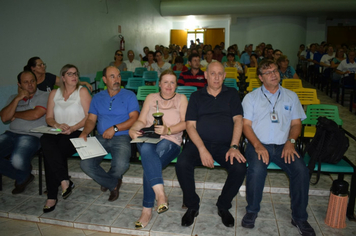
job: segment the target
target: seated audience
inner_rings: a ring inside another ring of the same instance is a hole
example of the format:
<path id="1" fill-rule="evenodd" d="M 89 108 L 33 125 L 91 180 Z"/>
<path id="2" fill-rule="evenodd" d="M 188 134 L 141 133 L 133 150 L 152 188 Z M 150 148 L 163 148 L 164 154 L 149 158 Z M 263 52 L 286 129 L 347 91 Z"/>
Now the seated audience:
<path id="1" fill-rule="evenodd" d="M 280 81 L 282 82 L 283 79 L 299 79 L 299 77 L 296 72 L 294 68 L 293 67 L 289 65 L 289 61 L 287 57 L 288 56 L 282 55 L 278 58 L 277 63 L 280 76 Z"/>
<path id="2" fill-rule="evenodd" d="M 147 68 L 148 71 L 152 71 L 154 70 L 152 66 L 152 65 L 156 63 L 154 60 L 154 55 L 156 54 L 152 51 L 149 51 L 147 54 L 147 60 L 143 65 L 143 67 Z"/>
<path id="3" fill-rule="evenodd" d="M 340 47 L 336 50 L 335 57 L 332 59 L 330 67 L 334 70 L 333 72 L 332 79 L 335 83 L 336 82 L 341 80 L 341 75 L 336 72 L 336 69 L 345 58 L 344 55 L 344 49 Z"/>
<path id="4" fill-rule="evenodd" d="M 178 55 L 178 52 L 174 50 L 173 52 L 172 50 L 172 60 L 168 63 L 173 64 L 175 64 L 177 62 L 175 61 Z"/>
<path id="5" fill-rule="evenodd" d="M 205 67 L 206 68 L 209 63 L 216 61 L 216 60 L 213 59 L 213 53 L 215 53 L 211 50 L 207 50 L 206 55 L 206 59 L 201 61 L 200 63 L 201 67 Z"/>
<path id="6" fill-rule="evenodd" d="M 258 62 L 257 55 L 255 54 L 251 54 L 250 59 L 250 63 L 249 65 L 245 65 L 244 68 L 244 73 L 246 74 L 248 70 L 248 68 L 255 67 L 253 68 L 257 68 L 258 64 Z"/>
<path id="7" fill-rule="evenodd" d="M 234 61 L 235 61 L 239 62 L 240 60 L 239 56 L 238 56 L 236 51 L 234 47 L 232 46 L 231 45 L 228 49 L 228 53 L 233 53 L 235 58 L 234 57 Z M 221 63 L 227 62 L 228 61 L 227 56 L 227 55 L 223 57 L 221 61 Z"/>
<path id="8" fill-rule="evenodd" d="M 166 167 L 171 161 L 177 157 L 180 152 L 182 140 L 182 134 L 186 127 L 185 120 L 185 115 L 188 102 L 186 96 L 175 92 L 177 85 L 177 78 L 172 70 L 167 70 L 161 73 L 159 82 L 160 92 L 158 93 L 149 94 L 144 102 L 142 110 L 138 119 L 128 132 L 133 140 L 142 135 L 140 130 L 145 127 L 151 127 L 154 123 L 154 118 L 152 114 L 156 112 L 158 103 L 158 110 L 163 113 L 163 125 L 155 125 L 154 128 L 156 134 L 160 135 L 161 141 L 156 144 L 146 143 L 138 143 L 137 146 L 141 155 L 141 159 L 144 172 L 143 177 L 143 209 L 140 219 L 135 224 L 136 229 L 140 229 L 146 227 L 152 216 L 152 208 L 154 207 L 155 199 L 157 200 L 157 213 L 159 214 L 168 210 L 168 199 L 165 194 L 164 189 L 164 183 L 162 175 L 162 169 Z"/>
<path id="9" fill-rule="evenodd" d="M 207 86 L 193 93 L 190 98 L 186 114 L 186 129 L 189 135 L 191 141 L 187 142 L 176 163 L 176 172 L 178 180 L 183 192 L 183 203 L 188 209 L 181 219 L 181 226 L 189 226 L 193 224 L 195 217 L 199 215 L 200 199 L 195 190 L 194 172 L 195 166 L 203 165 L 209 168 L 214 168 L 214 160 L 227 170 L 228 174 L 226 180 L 216 204 L 218 214 L 221 218 L 223 224 L 227 227 L 234 227 L 234 219 L 229 210 L 232 206 L 231 202 L 235 197 L 244 179 L 246 170 L 245 158 L 240 152 L 238 147 L 242 130 L 242 116 L 243 112 L 237 89 L 226 87 L 223 83 L 226 75 L 224 68 L 220 62 L 213 62 L 208 65 L 205 75 L 207 82 Z"/>
<path id="10" fill-rule="evenodd" d="M 241 222 L 242 227 L 247 228 L 254 228 L 256 219 L 260 210 L 268 165 L 273 162 L 286 172 L 289 178 L 291 205 L 291 224 L 298 228 L 299 234 L 306 235 L 315 236 L 315 232 L 311 226 L 307 221 L 308 217 L 307 209 L 308 203 L 309 179 L 309 172 L 303 160 L 298 153 L 295 146 L 295 140 L 299 137 L 302 126 L 302 121 L 306 116 L 297 95 L 293 92 L 280 86 L 278 81 L 280 80 L 277 66 L 273 60 L 264 60 L 259 65 L 257 69 L 257 73 L 263 85 L 259 88 L 247 94 L 244 98 L 242 104 L 244 112 L 243 115 L 243 132 L 248 141 L 245 154 L 248 164 L 246 179 L 246 198 L 247 202 L 246 213 Z"/>
<path id="11" fill-rule="evenodd" d="M 250 57 L 252 53 L 253 45 L 254 44 L 248 44 L 250 45 L 246 45 L 245 49 L 245 53 L 242 53 L 241 58 L 240 60 L 241 64 L 245 65 L 249 65 L 250 63 Z"/>
<path id="12" fill-rule="evenodd" d="M 235 54 L 233 53 L 228 53 L 227 56 L 228 61 L 224 62 L 223 65 L 225 67 L 233 67 L 237 69 L 238 73 L 243 73 L 243 70 L 241 64 L 237 61 L 235 61 Z"/>
<path id="13" fill-rule="evenodd" d="M 61 85 L 59 89 L 53 89 L 49 95 L 47 107 L 46 121 L 48 125 L 56 129 L 60 129 L 62 131 L 59 135 L 45 134 L 40 139 L 43 151 L 47 192 L 47 200 L 43 210 L 44 214 L 54 210 L 58 202 L 57 196 L 58 194 L 58 187 L 61 186 L 63 200 L 69 197 L 75 185 L 69 178 L 68 173 L 68 169 L 67 158 L 77 152 L 70 140 L 70 139 L 79 137 L 86 121 L 91 100 L 91 96 L 85 87 L 79 86 L 79 72 L 76 66 L 68 64 L 60 70 L 61 80 Z"/>
<path id="14" fill-rule="evenodd" d="M 331 66 L 331 62 L 334 57 L 335 57 L 335 53 L 332 45 L 329 45 L 327 49 L 327 53 L 323 55 L 320 61 L 320 65 L 324 67 L 325 68 L 323 69 L 328 68 Z"/>
<path id="15" fill-rule="evenodd" d="M 282 54 L 282 51 L 278 49 L 275 49 L 273 52 L 273 59 L 276 63 L 278 59 Z"/>
<path id="16" fill-rule="evenodd" d="M 161 51 L 156 51 L 155 54 L 156 63 L 152 64 L 152 69 L 158 73 L 158 78 L 162 72 L 166 70 L 171 68 L 171 64 L 167 62 L 163 61 L 163 56 Z"/>
<path id="17" fill-rule="evenodd" d="M 224 55 L 222 53 L 221 49 L 219 45 L 216 45 L 214 48 L 214 50 L 213 59 L 219 61 L 220 63 Z"/>
<path id="18" fill-rule="evenodd" d="M 9 97 L 5 106 L 0 112 L 1 122 L 10 122 L 9 129 L 0 135 L 0 174 L 15 180 L 15 187 L 12 191 L 12 194 L 18 194 L 23 192 L 29 183 L 31 183 L 34 179 L 34 175 L 31 174 L 31 161 L 35 153 L 39 150 L 41 133 L 30 132 L 31 129 L 46 125 L 45 116 L 47 108 L 48 92 L 40 91 L 37 87 L 35 74 L 31 71 L 23 71 L 17 75 L 18 93 Z"/>
<path id="19" fill-rule="evenodd" d="M 199 89 L 204 87 L 206 83 L 206 81 L 204 77 L 204 73 L 200 68 L 200 60 L 199 55 L 194 53 L 189 56 L 189 60 L 188 62 L 190 66 L 190 70 L 181 73 L 178 80 L 178 85 L 183 86 L 194 86 L 198 88 Z"/>
<path id="20" fill-rule="evenodd" d="M 135 69 L 138 67 L 142 67 L 142 66 L 141 62 L 135 59 L 134 60 L 135 56 L 134 51 L 130 50 L 127 52 L 128 60 L 125 60 L 124 63 L 125 63 L 127 67 L 127 71 L 130 71 L 135 72 Z"/>
<path id="21" fill-rule="evenodd" d="M 113 66 L 118 68 L 121 71 L 126 71 L 127 69 L 127 67 L 125 62 L 123 62 L 123 52 L 120 50 L 116 50 L 114 58 L 115 61 L 111 62 L 110 62 L 109 66 Z"/>
<path id="22" fill-rule="evenodd" d="M 275 59 L 273 57 L 273 52 L 274 52 L 273 48 L 269 47 L 267 47 L 267 56 L 263 59 L 267 59 L 271 60 Z"/>
<path id="23" fill-rule="evenodd" d="M 146 45 L 143 49 L 145 55 L 143 58 L 141 54 L 139 54 L 140 59 L 142 59 L 140 60 L 145 62 L 148 61 L 148 57 L 146 56 L 148 56 L 148 52 L 150 51 L 148 47 Z"/>
<path id="24" fill-rule="evenodd" d="M 46 72 L 46 64 L 38 57 L 33 57 L 28 60 L 27 64 L 24 68 L 24 71 L 32 71 L 35 75 L 37 79 L 37 88 L 42 91 L 49 92 L 53 89 L 55 85 L 59 87 L 60 85 L 60 77 L 57 76 L 53 74 L 49 73 Z M 80 85 L 86 86 L 90 91 L 92 91 L 92 87 L 89 83 L 80 81 Z"/>
<path id="25" fill-rule="evenodd" d="M 175 59 L 175 66 L 173 67 L 173 71 L 179 71 L 183 72 L 188 71 L 188 69 L 184 64 L 183 65 L 184 61 L 183 57 L 179 56 Z"/>
<path id="26" fill-rule="evenodd" d="M 355 52 L 356 51 L 349 51 L 347 55 L 347 58 L 341 61 L 337 68 L 336 72 L 343 77 L 346 77 L 350 75 L 351 74 L 355 74 L 356 72 Z"/>
<path id="27" fill-rule="evenodd" d="M 135 94 L 131 91 L 121 88 L 121 80 L 120 71 L 115 67 L 106 67 L 103 71 L 103 81 L 108 88 L 98 93 L 93 97 L 89 110 L 89 114 L 84 126 L 84 129 L 79 137 L 86 141 L 88 135 L 91 133 L 95 126 L 97 126 L 97 133 L 96 137 L 101 144 L 112 157 L 110 170 L 107 172 L 99 165 L 105 156 L 100 156 L 88 159 L 81 160 L 80 165 L 83 171 L 101 186 L 101 191 L 106 192 L 109 188 L 110 194 L 108 201 L 115 201 L 119 196 L 119 190 L 121 186 L 123 174 L 128 170 L 131 153 L 130 136 L 129 138 L 128 131 L 137 119 L 139 114 L 139 105 Z"/>
<path id="28" fill-rule="evenodd" d="M 163 50 L 163 54 L 162 59 L 164 62 L 170 63 L 172 61 L 172 57 L 169 53 L 169 49 L 165 47 Z"/>

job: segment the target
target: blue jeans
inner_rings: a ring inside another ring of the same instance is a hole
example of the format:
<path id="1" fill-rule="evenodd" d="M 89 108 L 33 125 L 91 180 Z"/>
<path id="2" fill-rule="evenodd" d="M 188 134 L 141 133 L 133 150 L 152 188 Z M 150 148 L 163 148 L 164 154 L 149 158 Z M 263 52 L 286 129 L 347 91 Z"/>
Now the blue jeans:
<path id="1" fill-rule="evenodd" d="M 102 186 L 106 187 L 112 192 L 116 187 L 119 179 L 122 179 L 123 174 L 126 172 L 129 167 L 129 163 L 131 154 L 131 150 L 130 137 L 127 135 L 114 136 L 112 139 L 105 139 L 100 135 L 96 135 L 98 140 L 106 150 L 112 157 L 110 170 L 107 173 L 100 165 L 101 161 L 103 160 L 104 156 L 95 157 L 81 161 L 80 165 L 83 171 L 95 181 Z"/>
<path id="2" fill-rule="evenodd" d="M 40 146 L 40 139 L 37 137 L 31 135 L 19 134 L 8 131 L 1 135 L 0 136 L 0 173 L 11 178 L 16 180 L 16 184 L 22 184 L 28 178 L 31 173 L 31 161 L 35 153 L 39 150 Z M 11 155 L 9 160 L 4 158 Z"/>
<path id="3" fill-rule="evenodd" d="M 164 184 L 162 174 L 162 169 L 166 167 L 173 159 L 177 157 L 180 151 L 180 146 L 168 140 L 164 139 L 156 144 L 142 143 L 138 143 L 137 146 L 141 156 L 142 165 L 144 170 L 143 181 L 144 194 L 143 201 L 143 206 L 147 208 L 153 208 L 155 199 L 155 194 L 152 188 L 155 185 L 160 184 Z"/>
<path id="4" fill-rule="evenodd" d="M 293 219 L 302 221 L 307 220 L 308 216 L 306 210 L 308 203 L 309 179 L 309 172 L 302 158 L 295 157 L 295 161 L 290 164 L 284 162 L 284 158 L 281 158 L 281 156 L 284 145 L 272 145 L 274 144 L 267 145 L 263 144 L 269 154 L 269 161 L 274 163 L 284 170 L 289 177 L 290 183 L 290 191 L 292 215 Z M 259 160 L 254 148 L 250 143 L 248 143 L 245 154 L 248 164 L 246 179 L 246 197 L 248 205 L 245 210 L 249 213 L 258 213 L 260 210 L 260 203 L 262 199 L 263 191 L 268 165 Z"/>

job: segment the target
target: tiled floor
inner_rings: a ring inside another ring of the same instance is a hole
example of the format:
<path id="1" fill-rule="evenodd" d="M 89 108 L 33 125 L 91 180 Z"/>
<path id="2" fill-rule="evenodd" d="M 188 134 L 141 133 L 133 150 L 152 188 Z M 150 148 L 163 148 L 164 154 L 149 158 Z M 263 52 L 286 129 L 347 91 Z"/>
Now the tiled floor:
<path id="1" fill-rule="evenodd" d="M 270 171 L 267 176 L 261 210 L 256 221 L 256 227 L 252 229 L 242 228 L 240 223 L 245 211 L 246 202 L 245 197 L 245 186 L 243 185 L 240 192 L 233 201 L 233 206 L 230 211 L 235 218 L 235 228 L 226 228 L 221 222 L 215 204 L 227 173 L 221 168 L 209 169 L 198 167 L 195 173 L 197 185 L 197 192 L 201 197 L 201 206 L 200 213 L 191 227 L 180 227 L 180 222 L 185 210 L 181 208 L 182 202 L 182 193 L 176 178 L 174 166 L 167 167 L 163 172 L 167 194 L 169 198 L 170 207 L 169 211 L 161 215 L 155 213 L 148 227 L 142 230 L 134 230 L 134 222 L 140 217 L 142 197 L 142 167 L 138 164 L 131 164 L 130 168 L 124 178 L 119 199 L 112 203 L 107 201 L 109 193 L 101 192 L 99 186 L 81 171 L 78 159 L 69 159 L 70 174 L 76 186 L 72 195 L 65 201 L 59 195 L 59 201 L 55 211 L 47 214 L 42 214 L 42 207 L 45 203 L 46 195 L 38 196 L 38 175 L 33 183 L 31 183 L 23 194 L 17 195 L 11 194 L 14 182 L 3 176 L 3 189 L 0 193 L 0 235 L 100 235 L 108 235 L 113 232 L 117 235 L 223 235 L 282 235 L 299 235 L 296 229 L 290 222 L 290 201 L 288 193 L 288 179 L 284 173 Z M 315 186 L 310 186 L 310 191 L 308 211 L 310 224 L 314 227 L 317 235 L 356 235 L 356 222 L 346 221 L 347 227 L 343 229 L 334 229 L 325 225 L 324 221 L 327 209 L 329 191 L 332 181 L 336 176 L 322 175 L 319 183 Z M 350 113 L 346 108 L 340 107 L 341 118 L 345 121 L 343 127 L 356 136 L 355 115 Z M 356 164 L 356 147 L 355 142 L 351 141 L 347 156 Z M 323 103 L 332 104 L 332 100 L 319 91 L 318 96 Z M 37 159 L 33 160 L 34 173 L 37 174 Z M 104 161 L 103 166 L 109 169 L 109 163 Z M 348 182 L 351 176 L 346 176 Z"/>

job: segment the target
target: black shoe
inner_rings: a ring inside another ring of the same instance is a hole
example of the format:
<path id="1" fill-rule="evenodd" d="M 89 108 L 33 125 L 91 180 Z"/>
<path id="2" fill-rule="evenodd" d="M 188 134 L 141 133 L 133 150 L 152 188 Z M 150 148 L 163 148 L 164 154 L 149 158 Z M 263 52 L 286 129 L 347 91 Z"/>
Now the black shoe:
<path id="1" fill-rule="evenodd" d="M 55 208 L 58 201 L 59 200 L 55 199 L 56 201 L 55 205 L 54 205 L 50 207 L 49 207 L 45 205 L 43 208 L 43 212 L 46 213 L 52 212 Z"/>
<path id="2" fill-rule="evenodd" d="M 234 219 L 230 212 L 227 210 L 218 209 L 218 214 L 222 219 L 223 224 L 227 227 L 233 227 L 234 225 Z"/>
<path id="3" fill-rule="evenodd" d="M 68 198 L 71 194 L 73 189 L 75 188 L 75 184 L 70 180 L 69 181 L 69 186 L 63 193 L 62 191 L 62 195 L 63 199 L 64 199 Z"/>
<path id="4" fill-rule="evenodd" d="M 243 218 L 241 223 L 242 227 L 247 228 L 254 228 L 255 221 L 258 215 L 256 214 L 258 213 L 246 213 L 244 217 Z"/>
<path id="5" fill-rule="evenodd" d="M 18 194 L 23 192 L 29 183 L 30 184 L 34 179 L 34 175 L 32 174 L 31 173 L 27 179 L 26 179 L 24 183 L 20 184 L 15 184 L 15 188 L 12 190 L 12 194 Z"/>
<path id="6" fill-rule="evenodd" d="M 112 201 L 110 202 L 117 200 L 119 196 L 119 190 L 121 186 L 122 182 L 122 179 L 119 179 L 116 187 L 113 191 L 110 192 L 110 195 L 108 201 Z"/>
<path id="7" fill-rule="evenodd" d="M 187 211 L 182 218 L 182 220 L 181 225 L 184 226 L 189 226 L 193 224 L 194 220 L 194 218 L 198 216 L 199 215 L 199 211 L 198 210 L 194 210 L 188 209 Z"/>
<path id="8" fill-rule="evenodd" d="M 307 221 L 297 221 L 293 219 L 291 221 L 292 225 L 294 225 L 298 230 L 301 235 L 306 236 L 314 236 L 316 235 L 314 230 L 311 226 Z"/>
<path id="9" fill-rule="evenodd" d="M 109 189 L 103 186 L 100 187 L 102 188 L 100 188 L 102 192 L 105 192 Z"/>

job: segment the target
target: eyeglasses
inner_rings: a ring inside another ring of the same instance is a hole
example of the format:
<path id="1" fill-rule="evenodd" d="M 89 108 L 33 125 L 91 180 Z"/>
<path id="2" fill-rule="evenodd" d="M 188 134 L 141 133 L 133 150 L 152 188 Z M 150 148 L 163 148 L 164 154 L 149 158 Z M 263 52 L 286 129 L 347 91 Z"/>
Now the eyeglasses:
<path id="1" fill-rule="evenodd" d="M 280 72 L 278 70 L 274 70 L 272 71 L 268 71 L 264 73 L 260 73 L 263 75 L 270 76 L 273 74 L 271 73 L 276 74 Z"/>
<path id="2" fill-rule="evenodd" d="M 116 53 L 118 54 L 115 55 L 119 56 L 123 56 L 123 54 Z"/>
<path id="3" fill-rule="evenodd" d="M 79 76 L 79 73 L 77 72 L 72 73 L 74 72 L 68 72 L 66 73 L 69 77 L 78 76 Z"/>
<path id="4" fill-rule="evenodd" d="M 46 65 L 46 63 L 39 63 L 41 64 L 39 64 L 35 65 L 40 67 L 43 66 L 45 67 Z"/>

